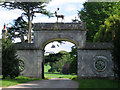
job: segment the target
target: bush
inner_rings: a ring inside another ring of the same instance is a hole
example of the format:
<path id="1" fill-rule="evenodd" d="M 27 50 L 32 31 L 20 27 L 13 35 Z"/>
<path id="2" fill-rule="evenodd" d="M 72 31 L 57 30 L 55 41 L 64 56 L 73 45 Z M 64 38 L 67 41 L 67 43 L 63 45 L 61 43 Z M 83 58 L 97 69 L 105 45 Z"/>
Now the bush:
<path id="1" fill-rule="evenodd" d="M 8 76 L 10 76 L 11 80 L 12 79 L 16 77 L 20 74 L 19 71 L 19 61 L 16 54 L 16 50 L 14 44 L 8 39 L 4 39 L 6 40 L 2 40 L 2 71 L 3 79 L 4 79 Z"/>
<path id="2" fill-rule="evenodd" d="M 69 70 L 69 74 L 73 74 L 73 73 L 77 74 L 77 48 L 78 47 L 74 46 L 70 49 L 72 49 L 71 55 L 72 61 L 70 64 Z"/>
<path id="3" fill-rule="evenodd" d="M 75 58 L 70 64 L 69 70 L 69 74 L 73 74 L 73 73 L 77 74 L 77 60 Z"/>

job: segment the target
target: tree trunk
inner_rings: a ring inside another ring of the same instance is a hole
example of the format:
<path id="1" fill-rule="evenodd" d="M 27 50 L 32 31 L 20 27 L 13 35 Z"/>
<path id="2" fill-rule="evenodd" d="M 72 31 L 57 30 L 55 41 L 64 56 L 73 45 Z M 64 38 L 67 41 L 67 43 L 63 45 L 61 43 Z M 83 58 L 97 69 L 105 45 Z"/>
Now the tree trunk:
<path id="1" fill-rule="evenodd" d="M 28 11 L 28 43 L 31 43 L 31 33 L 32 21 L 31 19 L 32 17 L 30 13 L 30 8 Z"/>
<path id="2" fill-rule="evenodd" d="M 22 32 L 20 39 L 21 39 L 21 42 L 25 42 L 24 36 Z"/>

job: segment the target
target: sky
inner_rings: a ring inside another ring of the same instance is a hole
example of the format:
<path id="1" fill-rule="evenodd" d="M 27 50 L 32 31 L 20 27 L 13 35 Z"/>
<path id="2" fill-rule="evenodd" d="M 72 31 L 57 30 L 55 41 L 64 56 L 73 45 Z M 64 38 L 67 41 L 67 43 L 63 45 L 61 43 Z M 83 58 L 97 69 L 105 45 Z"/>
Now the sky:
<path id="1" fill-rule="evenodd" d="M 76 16 L 78 19 L 78 14 L 77 16 L 78 10 L 80 11 L 83 7 L 82 3 L 83 4 L 86 0 L 53 0 L 44 8 L 53 13 L 57 10 L 58 7 L 59 9 L 58 14 L 60 15 L 64 15 L 65 20 L 63 21 L 66 22 L 72 22 L 72 19 L 75 19 Z M 20 16 L 23 12 L 23 11 L 17 9 L 13 10 L 10 10 L 0 7 L 0 35 L 3 28 L 3 26 L 5 23 L 7 28 L 8 27 L 12 25 L 13 24 L 13 20 Z M 51 23 L 49 22 L 55 23 L 57 20 L 57 18 L 56 17 L 52 17 L 50 18 L 44 15 L 40 14 L 35 14 L 36 16 L 35 18 L 34 16 L 33 23 L 46 23 L 44 22 Z M 74 44 L 72 44 L 68 42 L 64 42 L 67 44 L 61 45 L 60 49 L 61 48 L 62 48 L 61 51 L 63 48 L 66 49 L 68 51 L 70 51 L 70 47 Z M 50 49 L 50 45 L 48 45 L 46 46 L 47 50 L 49 46 L 49 51 L 51 51 Z M 61 20 L 60 18 L 58 21 L 60 22 Z M 17 42 L 20 39 L 16 39 Z M 1 39 L 1 34 L 0 37 Z M 55 49 L 54 51 L 56 52 Z M 68 48 L 69 46 L 69 50 Z"/>
<path id="2" fill-rule="evenodd" d="M 59 43 L 55 41 L 54 42 L 47 44 L 44 50 L 45 50 L 45 53 L 46 55 L 50 53 L 58 53 L 60 51 L 65 51 L 70 52 L 71 51 L 71 47 L 75 45 L 74 44 L 70 42 L 65 41 L 64 40 L 62 44 Z M 55 48 L 51 48 L 54 44 Z M 58 45 L 60 46 L 57 46 Z"/>

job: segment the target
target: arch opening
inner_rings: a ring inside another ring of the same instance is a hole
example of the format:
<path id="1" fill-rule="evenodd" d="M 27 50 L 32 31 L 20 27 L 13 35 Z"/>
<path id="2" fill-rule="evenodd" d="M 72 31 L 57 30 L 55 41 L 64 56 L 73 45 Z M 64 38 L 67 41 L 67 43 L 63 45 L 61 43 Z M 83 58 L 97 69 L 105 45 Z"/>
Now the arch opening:
<path id="1" fill-rule="evenodd" d="M 52 39 L 54 40 L 50 40 L 44 43 L 43 45 L 44 53 L 43 66 L 42 77 L 45 78 L 72 78 L 77 76 L 77 46 L 74 41 L 74 44 L 73 41 L 65 39 L 64 40 L 62 39 Z"/>

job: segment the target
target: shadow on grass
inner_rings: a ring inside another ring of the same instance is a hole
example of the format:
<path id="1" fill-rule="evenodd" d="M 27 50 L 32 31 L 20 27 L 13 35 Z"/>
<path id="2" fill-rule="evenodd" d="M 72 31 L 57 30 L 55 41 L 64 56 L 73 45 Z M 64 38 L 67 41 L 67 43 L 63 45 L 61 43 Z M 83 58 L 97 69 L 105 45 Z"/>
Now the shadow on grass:
<path id="1" fill-rule="evenodd" d="M 57 72 L 44 72 L 44 74 L 53 74 L 64 75 L 77 75 L 75 74 L 64 74 Z"/>
<path id="2" fill-rule="evenodd" d="M 18 77 L 14 78 L 16 79 L 10 79 L 8 76 L 5 80 L 4 78 L 3 81 L 15 81 L 19 83 L 21 83 L 31 81 L 36 80 L 40 80 L 42 79 L 35 78 L 31 78 L 20 76 Z"/>
<path id="3" fill-rule="evenodd" d="M 119 88 L 118 90 L 120 89 L 119 86 L 120 85 L 120 81 L 116 80 L 102 79 L 83 79 L 77 78 L 79 79 L 74 79 L 75 82 L 76 80 L 79 84 L 79 88 Z"/>
<path id="4" fill-rule="evenodd" d="M 14 78 L 16 79 L 11 79 L 8 77 L 2 80 L 2 87 L 5 87 L 19 84 L 24 83 L 30 82 L 31 81 L 40 80 L 42 79 L 35 78 L 31 78 L 20 76 L 18 77 Z"/>

